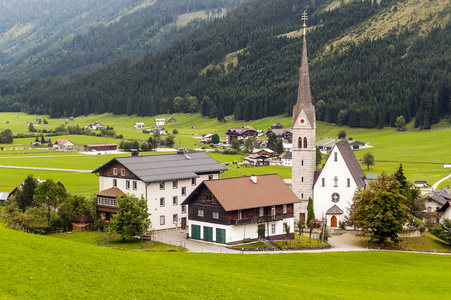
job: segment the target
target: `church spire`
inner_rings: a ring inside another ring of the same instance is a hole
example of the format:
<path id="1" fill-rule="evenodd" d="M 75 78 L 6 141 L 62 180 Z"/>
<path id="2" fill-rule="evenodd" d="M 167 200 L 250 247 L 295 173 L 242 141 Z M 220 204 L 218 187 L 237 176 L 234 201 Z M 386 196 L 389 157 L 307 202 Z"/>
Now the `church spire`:
<path id="1" fill-rule="evenodd" d="M 303 45 L 301 63 L 299 81 L 297 100 L 296 104 L 293 108 L 293 116 L 292 127 L 293 127 L 302 109 L 304 109 L 307 118 L 311 126 L 315 126 L 316 124 L 315 109 L 312 103 L 310 88 L 310 84 L 308 64 L 307 50 L 306 41 L 306 26 L 305 22 L 307 19 L 307 15 L 305 10 L 302 15 L 302 20 L 304 20 L 303 29 L 304 32 L 303 37 Z"/>

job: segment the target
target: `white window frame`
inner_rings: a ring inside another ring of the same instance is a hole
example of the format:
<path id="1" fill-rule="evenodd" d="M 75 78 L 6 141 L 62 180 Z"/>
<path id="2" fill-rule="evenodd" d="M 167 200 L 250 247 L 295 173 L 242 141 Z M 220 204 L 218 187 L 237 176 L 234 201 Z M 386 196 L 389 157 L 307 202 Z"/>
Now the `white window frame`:
<path id="1" fill-rule="evenodd" d="M 126 189 L 129 190 L 130 190 L 130 181 L 128 180 L 126 180 Z"/>
<path id="2" fill-rule="evenodd" d="M 115 179 L 113 179 L 113 187 L 117 187 L 117 180 Z"/>
<path id="3" fill-rule="evenodd" d="M 208 175 L 208 180 L 213 180 L 213 175 Z"/>
<path id="4" fill-rule="evenodd" d="M 243 214 L 242 210 L 238 210 L 238 220 L 244 219 L 243 218 Z"/>
<path id="5" fill-rule="evenodd" d="M 325 187 L 325 178 L 322 178 L 322 185 L 320 186 Z"/>
<path id="6" fill-rule="evenodd" d="M 160 181 L 159 184 L 160 191 L 161 190 L 165 190 L 165 182 L 164 181 Z"/>
<path id="7" fill-rule="evenodd" d="M 196 185 L 196 178 L 195 177 L 191 179 L 191 185 L 194 186 Z"/>
<path id="8" fill-rule="evenodd" d="M 177 206 L 178 204 L 178 197 L 177 196 L 173 196 L 173 206 Z"/>
<path id="9" fill-rule="evenodd" d="M 178 223 L 178 214 L 173 214 L 173 224 L 174 224 Z"/>
<path id="10" fill-rule="evenodd" d="M 259 210 L 259 215 L 260 217 L 264 216 L 264 207 L 260 207 Z"/>
<path id="11" fill-rule="evenodd" d="M 181 205 L 181 213 L 184 214 L 186 213 L 186 206 L 185 205 Z"/>
<path id="12" fill-rule="evenodd" d="M 212 214 L 213 219 L 219 219 L 219 212 L 215 211 L 213 211 Z"/>
<path id="13" fill-rule="evenodd" d="M 204 210 L 202 209 L 198 209 L 198 216 L 200 217 L 204 217 Z"/>
<path id="14" fill-rule="evenodd" d="M 121 176 L 125 176 L 125 169 L 121 169 Z"/>
<path id="15" fill-rule="evenodd" d="M 283 207 L 283 214 L 287 214 L 287 204 L 284 204 Z"/>
<path id="16" fill-rule="evenodd" d="M 347 187 L 350 187 L 350 178 L 347 178 Z"/>
<path id="17" fill-rule="evenodd" d="M 186 187 L 182 187 L 181 190 L 181 194 L 182 196 L 186 196 Z"/>
<path id="18" fill-rule="evenodd" d="M 272 235 L 276 234 L 276 224 L 271 224 L 271 233 Z"/>
<path id="19" fill-rule="evenodd" d="M 336 152 L 334 152 L 334 161 L 338 161 L 338 153 Z"/>
<path id="20" fill-rule="evenodd" d="M 160 207 L 165 207 L 165 197 L 160 197 Z"/>
<path id="21" fill-rule="evenodd" d="M 177 189 L 178 187 L 178 180 L 173 180 L 173 189 Z"/>
<path id="22" fill-rule="evenodd" d="M 271 206 L 271 216 L 275 216 L 276 214 L 276 210 L 275 206 Z"/>
<path id="23" fill-rule="evenodd" d="M 117 168 L 113 168 L 113 175 L 117 175 L 118 173 L 118 169 Z"/>

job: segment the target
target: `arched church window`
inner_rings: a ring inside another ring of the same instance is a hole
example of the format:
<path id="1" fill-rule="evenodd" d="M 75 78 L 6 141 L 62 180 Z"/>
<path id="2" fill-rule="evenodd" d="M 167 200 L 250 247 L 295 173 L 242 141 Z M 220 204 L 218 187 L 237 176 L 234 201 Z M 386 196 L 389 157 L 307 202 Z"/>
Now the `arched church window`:
<path id="1" fill-rule="evenodd" d="M 298 142 L 298 148 L 302 148 L 302 137 L 299 137 Z"/>
<path id="2" fill-rule="evenodd" d="M 307 148 L 307 139 L 308 138 L 304 137 L 304 142 L 303 140 L 304 146 L 304 148 Z"/>

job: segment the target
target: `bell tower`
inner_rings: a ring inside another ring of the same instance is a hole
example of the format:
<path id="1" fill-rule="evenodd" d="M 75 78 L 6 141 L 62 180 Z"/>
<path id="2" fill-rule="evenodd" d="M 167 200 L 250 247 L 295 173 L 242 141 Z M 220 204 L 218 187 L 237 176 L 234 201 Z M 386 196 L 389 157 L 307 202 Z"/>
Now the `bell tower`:
<path id="1" fill-rule="evenodd" d="M 294 215 L 296 223 L 302 215 L 307 216 L 307 209 L 308 199 L 313 197 L 313 189 L 314 173 L 316 169 L 316 121 L 315 108 L 312 102 L 310 88 L 306 40 L 306 27 L 305 22 L 307 18 L 305 10 L 301 17 L 304 21 L 303 30 L 303 46 L 298 89 L 297 102 L 293 108 L 292 131 L 293 136 L 292 155 L 292 190 L 300 199 L 299 203 L 294 205 Z"/>

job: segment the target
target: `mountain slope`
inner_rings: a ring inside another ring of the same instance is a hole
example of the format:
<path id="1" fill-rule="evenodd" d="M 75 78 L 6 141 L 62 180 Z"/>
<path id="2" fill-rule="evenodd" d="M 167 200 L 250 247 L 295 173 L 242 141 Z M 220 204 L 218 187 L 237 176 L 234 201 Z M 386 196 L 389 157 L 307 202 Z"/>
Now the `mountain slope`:
<path id="1" fill-rule="evenodd" d="M 423 9 L 430 6 L 428 0 L 411 0 L 351 1 L 331 10 L 326 9 L 335 1 L 282 0 L 277 2 L 264 0 L 242 5 L 223 18 L 200 27 L 172 43 L 167 49 L 147 57 L 135 64 L 122 61 L 87 74 L 49 80 L 41 80 L 15 86 L 10 84 L 2 89 L 0 105 L 5 109 L 21 107 L 23 111 L 40 113 L 47 112 L 53 117 L 107 112 L 146 115 L 153 115 L 159 113 L 201 111 L 203 115 L 221 118 L 225 115 L 234 114 L 236 119 L 250 120 L 283 113 L 290 114 L 295 100 L 301 43 L 295 33 L 302 26 L 300 15 L 304 9 L 308 11 L 310 31 L 307 37 L 310 65 L 312 92 L 319 120 L 363 127 L 393 125 L 397 116 L 404 115 L 408 121 L 416 115 L 416 125 L 427 127 L 450 113 L 449 98 L 451 88 L 449 43 L 451 39 L 449 17 L 451 8 L 448 0 L 434 0 L 434 7 L 426 18 L 412 18 L 407 22 L 391 22 L 401 9 Z M 391 28 L 375 36 L 369 35 L 373 28 Z"/>

